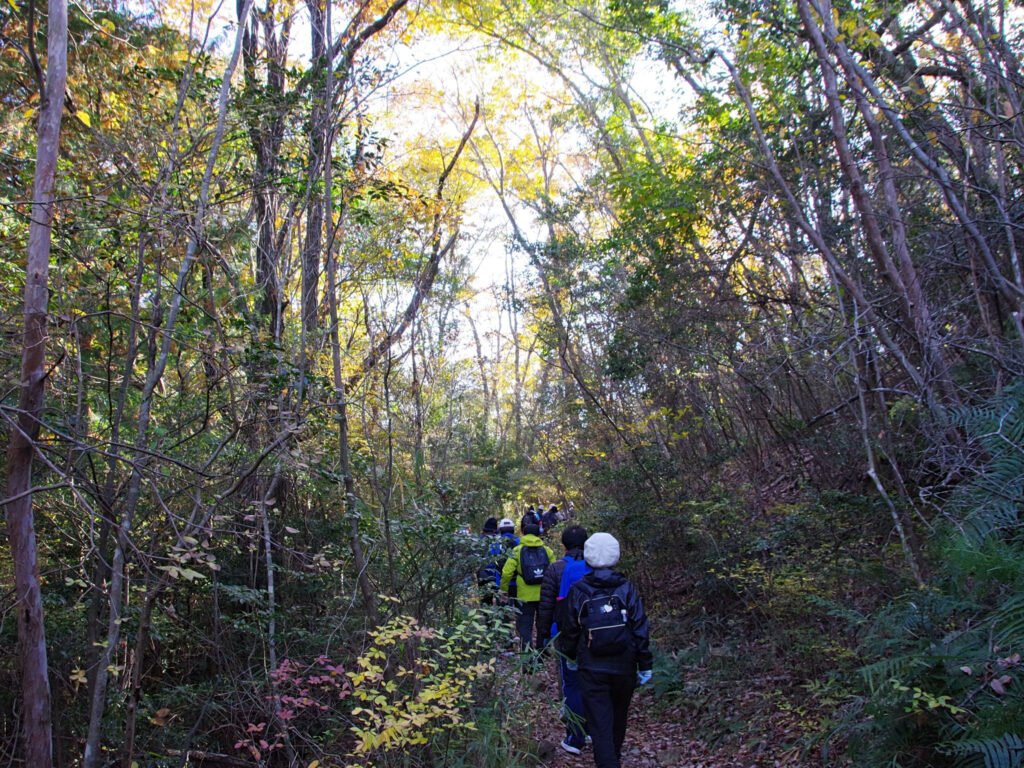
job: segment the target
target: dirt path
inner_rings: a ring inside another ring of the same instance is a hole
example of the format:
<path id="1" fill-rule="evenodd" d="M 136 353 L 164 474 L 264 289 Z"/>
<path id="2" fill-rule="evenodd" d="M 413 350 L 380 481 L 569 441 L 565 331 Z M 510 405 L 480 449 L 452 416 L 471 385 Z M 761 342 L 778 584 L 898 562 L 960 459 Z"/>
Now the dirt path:
<path id="1" fill-rule="evenodd" d="M 773 737 L 754 733 L 740 734 L 738 738 L 720 739 L 721 743 L 714 745 L 693 736 L 694 726 L 685 710 L 670 707 L 656 700 L 650 688 L 638 688 L 633 700 L 622 758 L 623 768 L 810 768 L 821 763 L 801 758 L 799 751 L 786 744 L 772 745 Z M 565 733 L 557 714 L 558 684 L 553 662 L 549 664 L 534 676 L 537 692 L 553 703 L 548 717 L 536 724 L 534 735 L 539 742 L 541 765 L 552 767 L 593 768 L 593 754 L 588 746 L 581 755 L 569 754 L 558 747 Z"/>

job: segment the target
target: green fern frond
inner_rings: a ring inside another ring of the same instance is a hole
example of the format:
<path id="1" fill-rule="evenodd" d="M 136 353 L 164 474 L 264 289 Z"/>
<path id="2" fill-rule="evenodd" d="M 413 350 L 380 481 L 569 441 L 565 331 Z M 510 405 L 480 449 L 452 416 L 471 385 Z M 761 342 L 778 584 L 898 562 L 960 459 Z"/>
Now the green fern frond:
<path id="1" fill-rule="evenodd" d="M 979 740 L 964 740 L 944 745 L 943 751 L 958 758 L 958 764 L 964 768 L 973 768 L 978 765 L 987 768 L 1021 768 L 1024 764 L 1024 741 L 1018 733 L 1007 733 L 998 738 Z"/>
<path id="2" fill-rule="evenodd" d="M 877 693 L 881 686 L 887 684 L 891 678 L 905 678 L 905 673 L 912 668 L 920 666 L 922 662 L 920 654 L 914 653 L 896 657 L 886 658 L 860 668 L 859 672 L 868 685 L 872 694 Z"/>
<path id="3" fill-rule="evenodd" d="M 971 441 L 985 458 L 976 475 L 951 498 L 950 510 L 959 515 L 964 524 L 963 530 L 976 542 L 989 536 L 1017 532 L 1022 524 L 1020 512 L 1024 502 L 1024 384 L 1018 383 L 1005 390 L 1000 398 L 986 405 L 950 410 L 950 422 L 963 429 Z"/>
<path id="4" fill-rule="evenodd" d="M 1024 594 L 1019 594 L 1010 598 L 1003 603 L 996 613 L 996 629 L 1000 644 L 1005 645 L 1024 636 Z"/>

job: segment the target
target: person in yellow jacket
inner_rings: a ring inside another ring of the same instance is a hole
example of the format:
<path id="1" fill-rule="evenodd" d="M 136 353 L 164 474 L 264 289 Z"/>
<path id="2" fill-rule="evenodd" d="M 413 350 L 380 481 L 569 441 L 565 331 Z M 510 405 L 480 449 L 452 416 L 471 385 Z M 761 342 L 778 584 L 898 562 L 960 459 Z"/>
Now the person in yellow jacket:
<path id="1" fill-rule="evenodd" d="M 540 599 L 541 584 L 545 569 L 555 560 L 552 550 L 546 546 L 540 537 L 540 526 L 534 522 L 528 522 L 524 519 L 521 528 L 522 534 L 519 545 L 515 547 L 503 566 L 500 584 L 500 593 L 507 593 L 514 579 L 517 586 L 515 602 L 516 614 L 516 629 L 523 651 L 530 647 L 538 647 L 533 638 L 535 621 Z"/>

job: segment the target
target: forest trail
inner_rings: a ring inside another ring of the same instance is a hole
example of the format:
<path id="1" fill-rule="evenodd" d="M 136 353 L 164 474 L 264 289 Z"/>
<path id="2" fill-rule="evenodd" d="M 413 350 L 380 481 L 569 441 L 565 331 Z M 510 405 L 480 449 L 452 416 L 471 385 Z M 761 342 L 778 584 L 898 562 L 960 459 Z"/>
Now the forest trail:
<path id="1" fill-rule="evenodd" d="M 702 729 L 685 707 L 670 705 L 656 699 L 652 687 L 637 688 L 633 699 L 622 757 L 623 768 L 806 768 L 820 764 L 806 757 L 775 729 L 762 733 L 751 731 L 739 734 L 739 738 L 718 738 L 715 744 L 696 736 Z M 554 663 L 550 661 L 526 683 L 551 705 L 543 709 L 547 714 L 535 723 L 533 737 L 538 743 L 538 764 L 547 768 L 593 768 L 593 751 L 588 747 L 579 755 L 568 754 L 558 746 L 564 735 L 564 728 L 558 717 L 559 687 Z M 752 697 L 761 700 L 756 693 Z"/>

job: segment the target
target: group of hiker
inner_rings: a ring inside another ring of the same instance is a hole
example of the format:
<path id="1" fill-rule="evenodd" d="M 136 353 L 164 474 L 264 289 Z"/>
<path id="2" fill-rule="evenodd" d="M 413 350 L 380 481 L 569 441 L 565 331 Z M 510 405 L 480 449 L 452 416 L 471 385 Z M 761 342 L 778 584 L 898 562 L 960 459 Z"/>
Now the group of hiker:
<path id="1" fill-rule="evenodd" d="M 558 559 L 544 540 L 560 519 L 555 505 L 541 514 L 531 507 L 520 521 L 518 539 L 511 518 L 488 518 L 483 527 L 488 563 L 477 575 L 483 602 L 508 601 L 516 608 L 515 625 L 522 651 L 532 650 L 557 657 L 566 736 L 559 746 L 567 752 L 579 755 L 587 743 L 592 743 L 596 768 L 619 768 L 629 706 L 636 686 L 650 682 L 652 670 L 647 618 L 636 587 L 616 569 L 620 555 L 619 543 L 610 533 L 600 532 L 589 536 L 584 528 L 573 523 L 561 530 L 562 556 Z"/>

